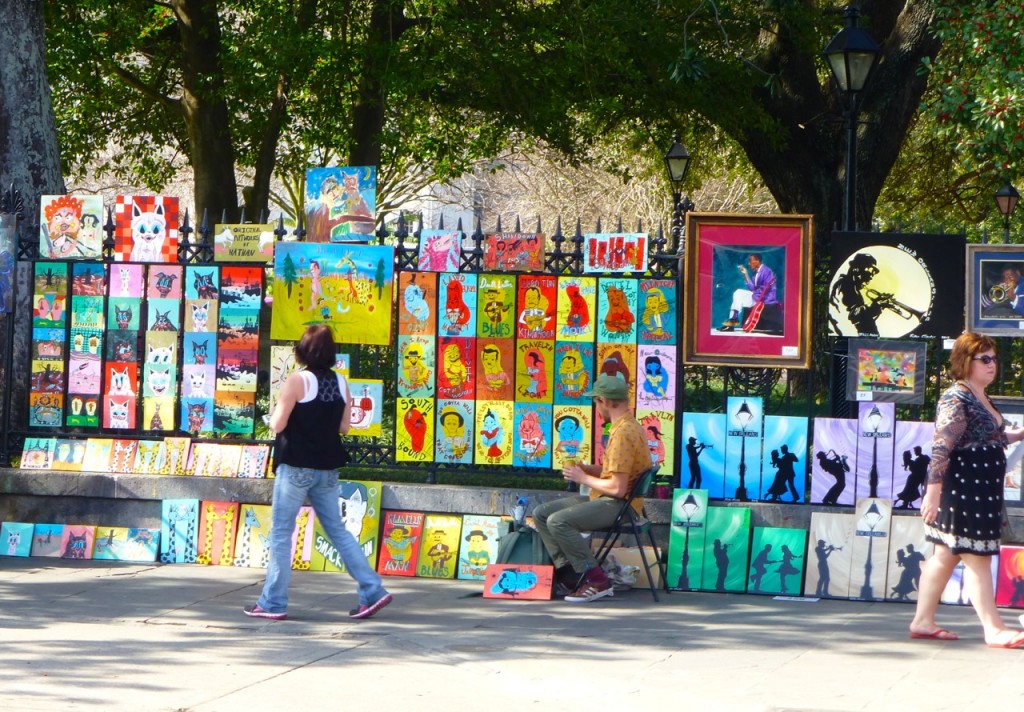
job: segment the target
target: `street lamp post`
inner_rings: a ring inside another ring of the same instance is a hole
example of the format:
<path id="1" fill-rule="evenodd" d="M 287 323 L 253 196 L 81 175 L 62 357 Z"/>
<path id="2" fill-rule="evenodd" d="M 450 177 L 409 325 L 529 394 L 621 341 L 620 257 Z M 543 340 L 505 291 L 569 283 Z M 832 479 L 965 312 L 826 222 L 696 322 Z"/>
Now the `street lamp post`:
<path id="1" fill-rule="evenodd" d="M 878 490 L 879 474 L 877 464 L 877 447 L 879 430 L 883 417 L 877 406 L 873 406 L 866 419 L 873 430 L 872 435 L 873 445 L 872 462 L 869 474 L 869 497 L 874 498 L 878 497 Z"/>
<path id="2" fill-rule="evenodd" d="M 1016 207 L 1020 199 L 1020 195 L 1016 188 L 1009 182 L 1008 182 L 996 192 L 995 198 L 999 211 L 1003 217 L 1004 237 L 1004 243 L 1010 243 L 1010 218 Z"/>
<path id="3" fill-rule="evenodd" d="M 848 5 L 845 11 L 847 25 L 835 35 L 822 52 L 840 89 L 847 98 L 846 116 L 847 122 L 847 147 L 844 204 L 842 227 L 844 231 L 856 230 L 856 162 L 858 117 L 860 109 L 859 94 L 864 88 L 878 60 L 880 48 L 867 32 L 856 25 L 860 12 L 854 5 Z"/>
<path id="4" fill-rule="evenodd" d="M 871 583 L 873 539 L 877 536 L 881 536 L 883 532 L 876 532 L 875 529 L 882 520 L 883 516 L 878 507 L 876 502 L 872 502 L 863 517 L 869 528 L 868 530 L 858 530 L 856 534 L 869 537 L 869 544 L 865 566 L 865 580 L 861 590 L 860 598 L 866 600 L 874 600 L 873 589 Z"/>
<path id="5" fill-rule="evenodd" d="M 692 519 L 700 508 L 693 494 L 688 493 L 681 507 L 682 512 L 686 519 L 683 525 L 685 527 L 684 542 L 684 549 L 682 559 L 682 570 L 678 582 L 678 588 L 685 590 L 689 590 L 688 570 L 689 558 L 689 534 Z"/>
<path id="6" fill-rule="evenodd" d="M 690 164 L 690 155 L 688 151 L 676 135 L 669 150 L 664 156 L 670 182 L 672 186 L 673 206 L 672 224 L 671 229 L 673 244 L 670 251 L 677 251 L 681 257 L 684 251 L 683 236 L 685 214 L 695 207 L 688 197 L 682 197 L 682 185 Z"/>
<path id="7" fill-rule="evenodd" d="M 741 436 L 741 457 L 739 467 L 739 483 L 735 495 L 735 499 L 742 501 L 748 501 L 749 499 L 745 482 L 746 467 L 745 458 L 745 446 L 747 426 L 754 417 L 745 399 L 736 413 L 736 418 L 739 422 L 742 431 Z"/>

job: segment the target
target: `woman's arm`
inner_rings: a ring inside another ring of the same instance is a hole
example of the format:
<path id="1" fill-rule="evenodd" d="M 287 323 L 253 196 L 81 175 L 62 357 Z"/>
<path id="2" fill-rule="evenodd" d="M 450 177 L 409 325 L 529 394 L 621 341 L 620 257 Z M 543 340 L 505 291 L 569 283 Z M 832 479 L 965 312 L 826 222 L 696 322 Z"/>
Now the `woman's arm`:
<path id="1" fill-rule="evenodd" d="M 291 413 L 295 405 L 305 394 L 305 386 L 300 373 L 296 372 L 287 377 L 270 419 L 269 426 L 270 430 L 276 434 L 281 432 L 286 426 Z"/>

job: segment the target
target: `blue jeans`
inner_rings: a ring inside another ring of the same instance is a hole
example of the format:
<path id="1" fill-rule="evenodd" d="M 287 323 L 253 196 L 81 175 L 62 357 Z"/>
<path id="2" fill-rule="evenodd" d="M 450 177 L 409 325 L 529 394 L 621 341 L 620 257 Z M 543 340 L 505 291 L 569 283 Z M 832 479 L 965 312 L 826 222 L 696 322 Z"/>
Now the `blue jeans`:
<path id="1" fill-rule="evenodd" d="M 264 610 L 277 613 L 287 611 L 288 591 L 292 570 L 292 539 L 299 510 L 308 498 L 325 533 L 338 550 L 348 572 L 358 583 L 359 604 L 371 605 L 387 594 L 380 577 L 369 564 L 358 541 L 345 527 L 341 519 L 339 508 L 338 474 L 336 470 L 319 470 L 280 464 L 277 468 L 272 505 L 270 543 L 271 551 L 264 588 L 257 604 Z"/>

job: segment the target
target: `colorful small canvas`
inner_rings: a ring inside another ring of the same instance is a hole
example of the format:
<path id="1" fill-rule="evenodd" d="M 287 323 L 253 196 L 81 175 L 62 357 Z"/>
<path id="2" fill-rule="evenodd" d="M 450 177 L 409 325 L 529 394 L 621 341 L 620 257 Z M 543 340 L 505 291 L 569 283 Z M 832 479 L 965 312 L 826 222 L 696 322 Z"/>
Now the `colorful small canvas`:
<path id="1" fill-rule="evenodd" d="M 352 407 L 350 413 L 350 424 L 349 437 L 379 437 L 382 433 L 382 415 L 384 399 L 384 380 L 372 379 L 349 379 L 349 386 L 352 399 Z"/>
<path id="2" fill-rule="evenodd" d="M 241 445 L 240 459 L 238 463 L 237 474 L 238 478 L 264 478 L 266 475 L 270 452 L 270 446 L 266 444 Z"/>
<path id="3" fill-rule="evenodd" d="M 200 508 L 199 530 L 197 563 L 205 565 L 218 565 L 229 566 L 233 565 L 233 553 L 241 505 L 235 502 L 203 501 Z"/>
<path id="4" fill-rule="evenodd" d="M 593 344 L 581 342 L 556 342 L 554 354 L 555 362 L 553 371 L 554 385 L 554 405 L 590 405 L 591 398 L 581 395 L 588 391 L 595 379 L 594 370 L 595 349 Z"/>
<path id="5" fill-rule="evenodd" d="M 95 259 L 101 257 L 103 236 L 102 224 L 104 213 L 102 195 L 42 195 L 40 199 L 40 257 L 44 259 Z"/>
<path id="6" fill-rule="evenodd" d="M 533 276 L 521 275 L 518 280 L 516 319 L 516 338 L 554 341 L 556 332 L 557 280 L 556 276 Z"/>
<path id="7" fill-rule="evenodd" d="M 514 404 L 510 401 L 478 401 L 476 405 L 475 445 L 475 462 L 479 464 L 511 465 L 513 460 L 513 451 Z"/>
<path id="8" fill-rule="evenodd" d="M 661 409 L 674 410 L 676 398 L 676 354 L 674 349 L 669 349 L 662 346 L 639 346 L 637 350 L 637 361 L 635 371 L 637 375 L 636 408 Z"/>
<path id="9" fill-rule="evenodd" d="M 422 271 L 455 273 L 459 271 L 461 262 L 461 243 L 462 233 L 457 230 L 429 229 L 422 229 L 419 240 L 418 270 Z"/>
<path id="10" fill-rule="evenodd" d="M 112 444 L 108 471 L 114 473 L 120 473 L 125 474 L 133 472 L 135 462 L 138 448 L 138 441 L 126 439 L 115 439 Z"/>
<path id="11" fill-rule="evenodd" d="M 243 504 L 241 508 L 240 521 L 235 544 L 233 565 L 237 567 L 262 568 L 267 568 L 269 562 L 270 550 L 271 505 L 265 505 Z"/>
<path id="12" fill-rule="evenodd" d="M 546 243 L 544 235 L 539 233 L 495 233 L 485 235 L 482 244 L 484 255 L 484 269 L 494 272 L 532 272 L 544 270 Z"/>
<path id="13" fill-rule="evenodd" d="M 583 252 L 584 256 L 584 273 L 620 273 L 631 272 L 637 274 L 642 274 L 647 271 L 649 238 L 647 233 L 589 233 L 584 236 Z"/>
<path id="14" fill-rule="evenodd" d="M 25 438 L 20 465 L 20 469 L 36 469 L 40 470 L 51 469 L 55 452 L 56 442 L 55 438 Z"/>
<path id="15" fill-rule="evenodd" d="M 92 555 L 95 536 L 95 527 L 90 526 L 66 525 L 63 530 L 61 540 L 61 551 L 60 558 L 67 559 L 91 559 Z"/>
<path id="16" fill-rule="evenodd" d="M 895 403 L 859 403 L 857 455 L 857 473 L 855 491 L 855 498 L 879 498 L 893 500 L 893 491 L 894 425 L 896 421 Z"/>
<path id="17" fill-rule="evenodd" d="M 743 501 L 750 501 L 759 488 L 761 473 L 761 457 L 763 402 L 760 397 L 730 396 L 727 400 L 726 412 L 727 424 L 726 438 L 725 483 L 725 498 Z"/>
<path id="18" fill-rule="evenodd" d="M 851 575 L 851 598 L 862 600 L 884 600 L 887 596 L 886 576 L 890 539 L 892 505 L 891 500 L 878 498 L 865 498 L 857 501 L 854 514 L 856 523 L 855 528 L 852 554 L 854 565 Z M 857 571 L 858 564 L 863 567 L 861 572 Z"/>
<path id="19" fill-rule="evenodd" d="M 270 224 L 216 224 L 214 228 L 214 261 L 219 262 L 257 262 L 270 263 L 273 259 L 275 238 L 274 225 Z"/>
<path id="20" fill-rule="evenodd" d="M 676 412 L 667 410 L 658 410 L 638 409 L 635 414 L 643 429 L 651 456 L 652 466 L 659 466 L 659 477 L 670 477 L 677 471 L 675 456 L 676 451 L 675 434 L 675 428 Z M 597 461 L 603 462 L 603 448 Z"/>
<path id="21" fill-rule="evenodd" d="M 162 458 L 157 464 L 157 473 L 164 475 L 184 475 L 188 473 L 187 469 L 191 444 L 191 439 L 187 437 L 167 437 L 163 439 Z"/>
<path id="22" fill-rule="evenodd" d="M 509 339 L 476 338 L 476 400 L 515 400 L 515 340 Z"/>
<path id="23" fill-rule="evenodd" d="M 712 507 L 708 508 L 705 524 L 705 546 L 701 584 L 701 589 L 707 591 L 743 593 L 746 589 L 748 565 L 750 552 L 750 532 L 751 510 L 746 507 Z"/>
<path id="24" fill-rule="evenodd" d="M 553 434 L 552 467 L 557 470 L 562 470 L 570 461 L 588 463 L 593 461 L 594 451 L 592 447 L 593 410 L 590 406 L 556 405 L 553 408 Z"/>
<path id="25" fill-rule="evenodd" d="M 117 195 L 115 205 L 115 241 L 114 256 L 116 262 L 137 262 L 160 263 L 177 262 L 178 224 L 179 201 L 177 197 L 163 196 L 129 196 Z"/>
<path id="26" fill-rule="evenodd" d="M 31 553 L 32 557 L 60 558 L 63 549 L 62 545 L 64 528 L 64 524 L 44 524 L 36 523 L 33 530 Z"/>
<path id="27" fill-rule="evenodd" d="M 162 501 L 161 533 L 160 540 L 160 562 L 165 563 L 195 563 L 198 555 L 198 542 L 200 502 L 196 499 L 170 499 Z"/>
<path id="28" fill-rule="evenodd" d="M 564 341 L 594 342 L 596 333 L 593 321 L 597 312 L 597 279 L 592 277 L 558 277 L 557 315 L 557 340 Z"/>
<path id="29" fill-rule="evenodd" d="M 423 526 L 423 540 L 420 548 L 417 566 L 417 575 L 421 577 L 440 578 L 454 578 L 456 574 L 462 524 L 462 517 L 436 514 L 427 514 Z"/>
<path id="30" fill-rule="evenodd" d="M 919 507 L 924 488 L 931 459 L 931 444 L 935 429 L 934 422 L 919 422 L 898 420 L 893 435 L 893 450 L 895 457 L 893 468 L 893 496 L 895 508 L 914 509 Z M 1011 479 L 1009 470 L 1006 479 Z M 1010 422 L 1010 417 L 1006 417 L 1006 421 Z M 1011 458 L 1008 452 L 1008 463 Z"/>
<path id="31" fill-rule="evenodd" d="M 436 335 L 437 316 L 437 274 L 409 271 L 404 271 L 399 274 L 398 290 L 400 295 L 400 304 L 398 308 L 398 335 Z"/>
<path id="32" fill-rule="evenodd" d="M 86 440 L 57 439 L 52 469 L 62 471 L 80 472 L 81 471 L 86 449 Z"/>
<path id="33" fill-rule="evenodd" d="M 443 463 L 460 463 L 471 464 L 473 460 L 473 451 L 471 444 L 473 438 L 474 412 L 475 400 L 442 400 L 437 402 L 436 453 L 436 461 Z"/>
<path id="34" fill-rule="evenodd" d="M 537 403 L 553 404 L 554 392 L 552 385 L 554 381 L 554 341 L 529 340 L 517 342 L 516 353 L 516 400 Z"/>
<path id="35" fill-rule="evenodd" d="M 471 337 L 454 337 L 444 336 L 437 341 L 438 361 L 436 372 L 436 394 L 438 398 L 452 400 L 473 398 L 476 386 L 475 339 Z"/>
<path id="36" fill-rule="evenodd" d="M 406 397 L 430 397 L 434 396 L 436 364 L 435 338 L 427 336 L 399 336 L 395 349 L 400 356 L 400 362 L 397 368 L 396 388 L 399 396 Z"/>
<path id="37" fill-rule="evenodd" d="M 29 557 L 32 547 L 34 523 L 4 522 L 0 528 L 0 552 L 7 556 L 16 557 Z"/>
<path id="38" fill-rule="evenodd" d="M 161 451 L 164 445 L 162 441 L 144 440 L 139 440 L 135 460 L 132 471 L 136 474 L 156 474 L 162 455 Z"/>
<path id="39" fill-rule="evenodd" d="M 680 485 L 687 488 L 707 490 L 711 499 L 724 499 L 725 483 L 724 477 L 725 459 L 726 416 L 722 413 L 705 413 L 683 412 L 681 455 L 685 456 L 686 469 L 680 463 Z"/>
<path id="40" fill-rule="evenodd" d="M 476 274 L 458 274 L 444 273 L 439 276 L 438 299 L 438 336 L 473 336 L 475 331 L 478 295 Z"/>
<path id="41" fill-rule="evenodd" d="M 513 450 L 513 465 L 519 467 L 550 468 L 552 448 L 552 426 L 553 418 L 552 405 L 517 402 L 514 405 L 514 433 L 512 438 Z"/>
<path id="42" fill-rule="evenodd" d="M 627 401 L 635 402 L 637 377 L 636 369 L 637 355 L 637 345 L 630 343 L 614 343 L 598 342 L 595 347 L 595 376 L 608 375 L 622 379 L 627 383 L 628 389 Z"/>
<path id="43" fill-rule="evenodd" d="M 827 418 L 817 417 L 814 421 L 814 437 L 811 485 L 811 502 L 832 505 L 852 506 L 854 502 L 854 468 L 857 458 L 857 423 L 854 419 Z"/>
<path id="44" fill-rule="evenodd" d="M 811 516 L 808 547 L 815 558 L 808 562 L 804 595 L 822 598 L 850 598 L 851 575 L 853 564 L 853 544 L 856 519 L 852 513 L 813 512 Z"/>
<path id="45" fill-rule="evenodd" d="M 516 281 L 514 276 L 499 274 L 480 274 L 478 278 L 478 319 L 476 336 L 483 338 L 513 338 L 516 334 Z"/>
<path id="46" fill-rule="evenodd" d="M 138 562 L 152 562 L 156 560 L 160 531 L 155 529 L 115 527 L 102 527 L 97 527 L 97 532 L 92 559 Z"/>
<path id="47" fill-rule="evenodd" d="M 486 568 L 483 598 L 534 600 L 550 600 L 552 595 L 552 584 L 554 569 L 552 565 L 490 564 Z"/>
<path id="48" fill-rule="evenodd" d="M 918 516 L 893 516 L 891 522 L 891 533 L 888 556 L 887 586 L 886 599 L 891 600 L 909 602 L 917 602 L 923 563 L 932 555 L 934 545 L 926 540 L 923 519 Z M 1010 605 L 1000 602 L 997 590 L 997 605 Z M 1003 561 L 1001 554 L 1001 571 Z"/>
<path id="49" fill-rule="evenodd" d="M 467 514 L 462 516 L 461 544 L 459 552 L 457 577 L 461 579 L 484 580 L 487 568 L 497 557 L 499 530 L 502 517 L 489 515 L 473 515 Z"/>
<path id="50" fill-rule="evenodd" d="M 343 480 L 338 482 L 339 498 L 339 505 L 344 526 L 355 537 L 371 567 L 377 562 L 381 516 L 380 504 L 382 491 L 382 483 L 378 481 L 360 482 Z M 314 544 L 311 561 L 311 571 L 344 572 L 346 568 L 338 550 L 328 538 L 317 519 L 314 531 Z"/>
<path id="51" fill-rule="evenodd" d="M 639 312 L 638 343 L 653 345 L 676 344 L 679 320 L 677 312 L 677 282 L 671 279 L 647 279 L 639 283 Z"/>
<path id="52" fill-rule="evenodd" d="M 236 434 L 253 437 L 255 420 L 256 396 L 255 392 L 244 392 L 217 390 L 213 402 L 214 407 L 213 416 L 213 432 L 222 433 Z"/>
<path id="53" fill-rule="evenodd" d="M 996 605 L 1014 608 L 1024 608 L 1024 547 L 1018 546 L 1001 546 L 999 556 L 999 565 L 996 588 Z M 918 573 L 921 568 L 918 564 Z"/>
<path id="54" fill-rule="evenodd" d="M 597 322 L 597 341 L 609 343 L 636 343 L 637 328 L 636 319 L 638 286 L 636 280 L 621 278 L 599 279 L 597 313 L 600 317 Z"/>
<path id="55" fill-rule="evenodd" d="M 310 570 L 313 549 L 315 522 L 314 509 L 309 506 L 302 506 L 296 517 L 295 527 L 292 535 L 291 552 L 291 569 L 296 570 Z"/>
<path id="56" fill-rule="evenodd" d="M 673 496 L 670 525 L 668 564 L 666 574 L 669 588 L 675 590 L 697 590 L 702 588 L 702 578 L 704 567 L 704 556 L 708 510 L 708 496 L 706 490 L 676 489 Z"/>
<path id="57" fill-rule="evenodd" d="M 434 428 L 435 420 L 434 411 L 435 401 L 431 398 L 398 398 L 396 418 L 396 460 L 407 462 L 429 462 L 434 460 Z"/>
<path id="58" fill-rule="evenodd" d="M 88 438 L 83 460 L 82 471 L 87 472 L 108 472 L 108 470 L 113 444 L 113 439 L 109 438 Z"/>
<path id="59" fill-rule="evenodd" d="M 754 531 L 752 543 L 748 593 L 798 596 L 802 588 L 807 533 L 807 529 L 793 529 L 774 527 L 756 527 Z"/>
<path id="60" fill-rule="evenodd" d="M 424 516 L 422 513 L 398 511 L 385 511 L 382 534 L 382 545 L 376 571 L 385 575 L 416 576 L 416 562 L 420 551 Z"/>
<path id="61" fill-rule="evenodd" d="M 762 475 L 759 488 L 751 482 L 751 494 L 754 499 L 774 502 L 803 503 L 805 498 L 807 463 L 802 461 L 808 451 L 808 418 L 797 416 L 773 416 L 764 417 L 764 437 L 762 445 Z"/>
<path id="62" fill-rule="evenodd" d="M 337 167 L 308 168 L 306 172 L 306 240 L 311 243 L 326 242 L 368 241 L 373 237 L 376 205 L 376 189 L 377 179 L 375 166 Z"/>

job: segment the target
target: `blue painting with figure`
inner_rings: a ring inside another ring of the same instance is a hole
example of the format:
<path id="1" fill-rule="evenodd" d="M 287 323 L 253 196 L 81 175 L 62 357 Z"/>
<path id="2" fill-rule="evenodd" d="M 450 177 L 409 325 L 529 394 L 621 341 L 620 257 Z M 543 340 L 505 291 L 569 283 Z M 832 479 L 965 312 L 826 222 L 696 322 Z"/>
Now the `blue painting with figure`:
<path id="1" fill-rule="evenodd" d="M 703 413 L 687 412 L 683 414 L 682 433 L 681 460 L 686 463 L 686 467 L 680 467 L 680 487 L 707 490 L 710 499 L 723 499 L 725 491 L 725 463 L 726 415 L 721 413 Z"/>
<path id="2" fill-rule="evenodd" d="M 724 498 L 742 501 L 750 501 L 757 492 L 761 469 L 761 459 L 763 403 L 761 397 L 731 396 L 727 399 L 726 412 L 727 423 L 726 434 L 725 482 Z"/>
<path id="3" fill-rule="evenodd" d="M 753 499 L 771 502 L 803 503 L 805 499 L 808 443 L 808 418 L 799 416 L 766 416 L 764 420 L 760 487 L 751 493 Z"/>

